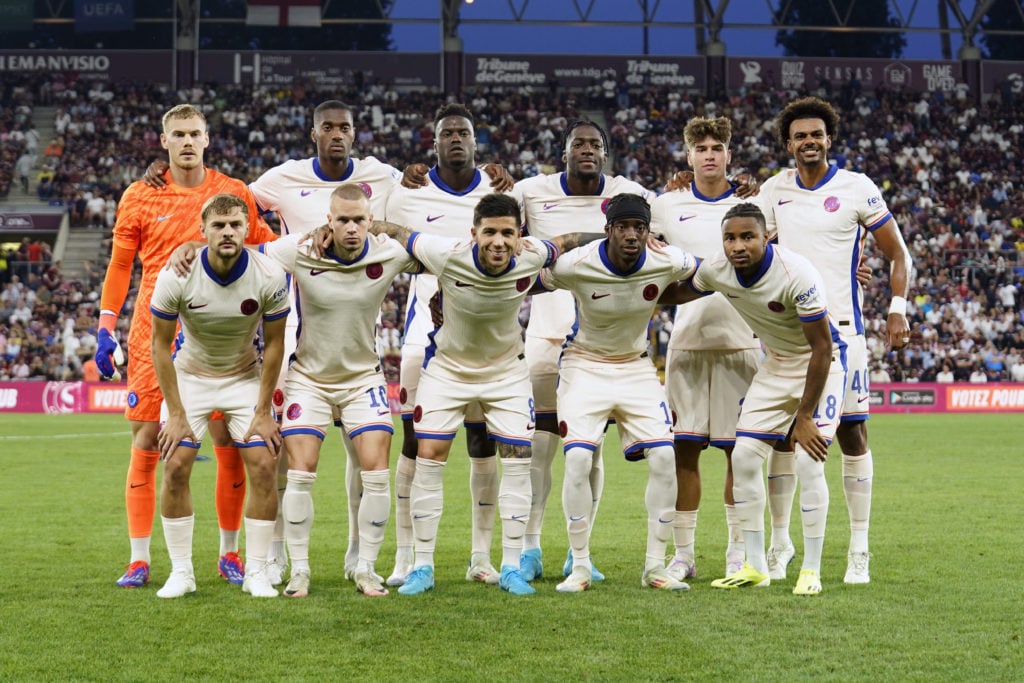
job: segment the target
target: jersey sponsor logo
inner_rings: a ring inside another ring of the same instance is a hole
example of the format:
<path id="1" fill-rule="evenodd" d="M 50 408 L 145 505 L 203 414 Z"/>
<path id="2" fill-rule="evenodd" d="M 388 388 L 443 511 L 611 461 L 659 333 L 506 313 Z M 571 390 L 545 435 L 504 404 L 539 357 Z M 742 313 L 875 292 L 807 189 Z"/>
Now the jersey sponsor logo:
<path id="1" fill-rule="evenodd" d="M 368 183 L 362 182 L 357 184 L 362 190 L 368 199 L 372 198 L 373 192 L 372 188 Z"/>
<path id="2" fill-rule="evenodd" d="M 426 218 L 426 222 L 431 223 L 444 217 L 444 213 L 440 215 L 432 216 L 428 215 Z"/>
<path id="3" fill-rule="evenodd" d="M 246 299 L 241 303 L 240 308 L 241 313 L 245 315 L 251 315 L 255 313 L 259 310 L 259 303 L 254 299 Z"/>
<path id="4" fill-rule="evenodd" d="M 596 300 L 601 299 L 607 297 L 611 295 L 611 293 L 605 293 L 599 294 L 593 291 L 592 296 L 591 295 L 592 300 Z"/>
<path id="5" fill-rule="evenodd" d="M 558 206 L 559 204 L 558 202 L 555 202 L 551 203 L 544 203 L 542 207 L 543 211 L 547 211 Z"/>
<path id="6" fill-rule="evenodd" d="M 313 190 L 302 190 L 301 189 L 300 194 L 301 197 L 305 197 L 310 195 L 315 191 Z"/>
<path id="7" fill-rule="evenodd" d="M 383 268 L 381 264 L 377 263 L 372 263 L 374 264 L 369 264 L 366 268 L 366 274 L 369 279 L 378 279 L 382 276 L 383 272 Z"/>
<path id="8" fill-rule="evenodd" d="M 768 309 L 776 313 L 781 313 L 785 311 L 785 306 L 781 303 L 776 301 L 772 301 L 767 304 Z"/>
<path id="9" fill-rule="evenodd" d="M 208 306 L 210 304 L 202 303 L 204 304 L 199 304 L 191 303 L 191 302 L 186 306 L 190 310 L 194 310 L 203 308 Z"/>
<path id="10" fill-rule="evenodd" d="M 311 268 L 310 273 L 311 276 L 315 276 L 328 272 L 328 269 L 312 269 Z"/>
<path id="11" fill-rule="evenodd" d="M 286 409 L 286 414 L 289 420 L 295 420 L 299 418 L 302 413 L 302 409 L 299 403 L 293 403 Z"/>
<path id="12" fill-rule="evenodd" d="M 813 297 L 817 295 L 817 286 L 815 285 L 810 289 L 803 293 L 797 296 L 797 302 L 802 303 Z"/>
<path id="13" fill-rule="evenodd" d="M 643 292 L 643 296 L 645 300 L 650 301 L 657 299 L 660 291 L 658 286 L 655 284 L 649 284 L 644 288 Z"/>
<path id="14" fill-rule="evenodd" d="M 777 203 L 778 206 L 782 206 L 792 202 L 793 200 L 783 200 L 779 199 Z"/>
<path id="15" fill-rule="evenodd" d="M 161 222 L 166 220 L 173 216 L 173 212 L 172 214 L 163 215 L 161 216 L 157 216 L 156 219 L 157 222 Z"/>
<path id="16" fill-rule="evenodd" d="M 461 281 L 456 280 L 454 285 L 458 288 L 471 287 L 475 287 L 475 285 L 471 283 L 465 283 Z"/>
<path id="17" fill-rule="evenodd" d="M 679 222 L 684 222 L 686 221 L 697 217 L 697 215 L 689 215 L 685 216 L 680 216 L 678 219 Z"/>
<path id="18" fill-rule="evenodd" d="M 837 211 L 840 207 L 840 202 L 839 198 L 834 196 L 830 196 L 824 200 L 823 204 L 823 208 L 828 212 L 832 213 Z"/>

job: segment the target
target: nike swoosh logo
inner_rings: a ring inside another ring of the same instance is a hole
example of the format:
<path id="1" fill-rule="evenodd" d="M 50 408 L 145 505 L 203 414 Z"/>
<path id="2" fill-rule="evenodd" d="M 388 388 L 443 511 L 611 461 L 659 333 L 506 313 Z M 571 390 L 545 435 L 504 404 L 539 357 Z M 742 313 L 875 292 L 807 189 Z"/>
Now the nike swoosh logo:
<path id="1" fill-rule="evenodd" d="M 386 520 L 381 520 L 379 521 L 375 520 L 371 520 L 371 524 L 372 526 L 380 528 L 385 526 L 386 522 Z"/>
<path id="2" fill-rule="evenodd" d="M 470 287 L 474 287 L 475 285 L 471 283 L 464 283 L 460 281 L 456 281 L 454 285 L 458 288 Z"/>
<path id="3" fill-rule="evenodd" d="M 210 304 L 197 304 L 189 303 L 187 307 L 190 310 L 194 310 L 203 308 L 208 306 Z"/>
<path id="4" fill-rule="evenodd" d="M 545 203 L 542 207 L 544 211 L 546 211 L 558 206 L 558 203 Z"/>
<path id="5" fill-rule="evenodd" d="M 858 403 L 861 403 L 866 401 L 869 400 L 870 396 L 869 395 L 865 395 L 865 396 L 858 397 Z"/>
<path id="6" fill-rule="evenodd" d="M 416 520 L 424 519 L 425 518 L 429 516 L 430 515 L 413 515 L 413 519 Z"/>
<path id="7" fill-rule="evenodd" d="M 815 421 L 817 422 L 815 422 L 816 427 L 820 428 L 824 428 L 829 427 L 831 423 L 825 422 L 824 423 Z"/>
<path id="8" fill-rule="evenodd" d="M 386 410 L 378 410 L 377 414 L 380 416 L 386 415 L 390 413 L 390 410 L 384 409 Z"/>
<path id="9" fill-rule="evenodd" d="M 812 512 L 817 510 L 817 508 L 816 507 L 808 508 L 801 506 L 801 512 Z"/>
<path id="10" fill-rule="evenodd" d="M 592 300 L 596 300 L 604 298 L 611 295 L 609 294 L 611 293 L 598 294 L 595 292 L 593 293 L 592 294 Z"/>
<path id="11" fill-rule="evenodd" d="M 236 483 L 234 482 L 233 481 L 232 486 L 233 488 L 237 489 L 241 487 L 245 484 L 245 480 L 243 480 Z"/>
<path id="12" fill-rule="evenodd" d="M 767 477 L 768 480 L 779 478 L 787 475 L 774 475 L 768 474 Z"/>
<path id="13" fill-rule="evenodd" d="M 316 276 L 324 273 L 329 271 L 326 269 L 311 269 L 310 271 L 310 275 L 312 276 Z"/>
<path id="14" fill-rule="evenodd" d="M 403 496 L 396 494 L 396 498 L 399 499 L 405 499 L 407 500 L 411 497 L 409 496 Z"/>
<path id="15" fill-rule="evenodd" d="M 698 217 L 695 215 L 690 215 L 686 216 L 680 216 L 678 219 L 679 222 L 684 222 L 686 221 Z"/>
<path id="16" fill-rule="evenodd" d="M 478 501 L 478 505 L 482 507 L 485 506 L 494 506 L 494 503 L 491 503 L 482 501 Z"/>
<path id="17" fill-rule="evenodd" d="M 156 221 L 161 222 L 166 220 L 173 216 L 173 214 L 174 213 L 166 215 L 156 217 Z"/>
<path id="18" fill-rule="evenodd" d="M 511 515 L 511 520 L 515 521 L 527 519 L 529 515 Z"/>
<path id="19" fill-rule="evenodd" d="M 864 482 L 872 480 L 871 479 L 871 477 L 864 477 L 862 478 L 858 477 L 856 481 L 860 483 Z"/>
<path id="20" fill-rule="evenodd" d="M 432 216 L 427 216 L 426 218 L 426 222 L 431 223 L 443 217 L 444 217 L 443 213 L 442 215 Z"/>
<path id="21" fill-rule="evenodd" d="M 300 196 L 304 197 L 308 196 L 313 193 L 313 190 L 301 190 L 300 192 Z"/>
<path id="22" fill-rule="evenodd" d="M 137 484 L 135 483 L 130 484 L 130 488 L 134 489 L 135 488 L 141 487 L 146 485 L 146 482 L 145 482 Z"/>
<path id="23" fill-rule="evenodd" d="M 574 516 L 570 515 L 569 520 L 572 522 L 580 521 L 584 519 L 585 516 Z"/>
<path id="24" fill-rule="evenodd" d="M 529 430 L 531 429 L 535 429 L 535 424 L 531 423 L 527 425 L 527 429 Z"/>
<path id="25" fill-rule="evenodd" d="M 778 200 L 777 204 L 778 206 L 782 206 L 792 202 L 793 200 Z"/>
<path id="26" fill-rule="evenodd" d="M 660 518 L 660 515 L 658 521 L 660 522 L 658 523 L 667 524 L 671 523 L 675 520 L 665 520 Z"/>
<path id="27" fill-rule="evenodd" d="M 735 299 L 739 299 L 740 297 L 733 295 L 727 293 L 726 295 L 728 298 Z"/>

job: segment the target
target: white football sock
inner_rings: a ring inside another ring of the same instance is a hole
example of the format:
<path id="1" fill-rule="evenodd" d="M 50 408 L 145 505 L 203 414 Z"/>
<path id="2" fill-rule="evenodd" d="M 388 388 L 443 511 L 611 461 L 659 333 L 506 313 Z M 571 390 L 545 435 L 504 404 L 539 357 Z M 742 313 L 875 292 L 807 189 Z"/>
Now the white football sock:
<path id="1" fill-rule="evenodd" d="M 530 549 L 539 548 L 545 509 L 552 485 L 552 465 L 559 446 L 560 436 L 548 432 L 539 430 L 534 433 L 531 455 L 531 505 L 530 516 L 524 539 L 524 549 Z"/>
<path id="2" fill-rule="evenodd" d="M 358 555 L 359 530 L 358 519 L 361 500 L 363 492 L 362 488 L 361 469 L 356 450 L 343 427 L 341 431 L 346 452 L 346 467 L 345 476 L 348 510 L 348 548 L 346 554 L 346 561 L 350 559 L 350 555 Z"/>
<path id="3" fill-rule="evenodd" d="M 502 469 L 501 482 L 498 500 L 502 523 L 502 554 L 501 567 L 508 566 L 518 569 L 523 548 L 523 536 L 525 532 L 530 511 L 531 499 L 530 485 L 531 481 L 530 470 L 530 460 L 523 458 L 502 458 L 501 463 Z"/>
<path id="4" fill-rule="evenodd" d="M 151 545 L 151 536 L 143 537 L 130 537 L 130 562 L 142 561 L 147 563 L 151 563 L 150 547 Z"/>
<path id="5" fill-rule="evenodd" d="M 791 451 L 779 451 L 773 449 L 768 456 L 768 502 L 772 523 L 771 547 L 782 548 L 792 545 L 789 529 L 796 488 L 795 454 Z"/>
<path id="6" fill-rule="evenodd" d="M 446 463 L 418 457 L 410 494 L 410 505 L 415 541 L 415 567 L 434 567 L 434 554 L 439 523 L 443 509 L 443 476 Z"/>
<path id="7" fill-rule="evenodd" d="M 695 531 L 697 523 L 698 510 L 690 510 L 686 511 L 675 510 L 675 520 L 672 525 L 676 559 L 684 560 L 690 563 L 694 562 L 694 551 Z"/>
<path id="8" fill-rule="evenodd" d="M 410 509 L 410 492 L 416 469 L 416 460 L 400 454 L 398 460 L 395 476 L 396 549 L 396 554 L 406 552 L 411 554 L 413 546 L 413 540 L 412 519 Z"/>
<path id="9" fill-rule="evenodd" d="M 591 533 L 595 523 L 599 505 L 602 497 L 604 484 L 605 474 L 603 459 L 603 449 L 604 441 L 603 437 L 597 449 L 593 454 L 592 465 L 589 476 L 590 480 L 592 499 L 591 513 L 589 521 Z"/>
<path id="10" fill-rule="evenodd" d="M 285 529 L 288 551 L 291 561 L 291 569 L 293 574 L 298 570 L 309 570 L 309 545 L 311 529 L 314 518 L 314 506 L 311 491 L 317 477 L 317 473 L 298 470 L 289 470 L 287 474 L 287 486 L 282 499 L 282 508 L 285 521 Z"/>
<path id="11" fill-rule="evenodd" d="M 873 465 L 872 451 L 868 450 L 864 455 L 856 456 L 843 453 L 842 458 L 843 485 L 850 521 L 850 552 L 868 552 L 868 535 L 872 497 Z"/>
<path id="12" fill-rule="evenodd" d="M 725 504 L 725 516 L 727 524 L 728 536 L 727 554 L 736 553 L 742 554 L 744 551 L 744 541 L 742 531 L 740 527 L 734 505 Z"/>
<path id="13" fill-rule="evenodd" d="M 812 569 L 820 573 L 821 555 L 829 505 L 829 493 L 824 472 L 824 462 L 814 460 L 798 443 L 796 449 L 796 468 L 800 486 L 800 503 L 804 542 L 804 557 L 802 569 Z"/>
<path id="14" fill-rule="evenodd" d="M 367 563 L 372 567 L 377 560 L 384 536 L 390 512 L 390 472 L 386 469 L 372 471 L 362 470 L 361 475 L 363 495 L 359 511 L 359 561 Z"/>
<path id="15" fill-rule="evenodd" d="M 667 544 L 672 535 L 676 514 L 674 509 L 677 491 L 674 449 L 670 446 L 660 446 L 647 449 L 647 458 L 649 469 L 649 476 L 645 494 L 645 502 L 648 518 L 648 530 L 645 563 L 645 570 L 664 568 Z"/>
<path id="16" fill-rule="evenodd" d="M 219 528 L 220 548 L 220 556 L 233 552 L 238 553 L 238 546 L 239 530 L 230 530 Z"/>
<path id="17" fill-rule="evenodd" d="M 766 500 L 766 494 L 763 476 L 763 464 L 772 451 L 772 445 L 760 440 L 747 437 L 738 437 L 732 458 L 734 476 L 733 481 L 734 506 L 740 527 L 743 533 L 747 563 L 766 575 L 768 570 L 764 544 L 764 515 Z"/>
<path id="18" fill-rule="evenodd" d="M 187 570 L 190 574 L 193 573 L 192 562 L 192 547 L 194 523 L 194 515 L 179 518 L 170 518 L 161 516 L 162 526 L 166 545 L 171 562 L 172 570 Z"/>
<path id="19" fill-rule="evenodd" d="M 261 568 L 265 565 L 275 522 L 271 520 L 263 520 L 244 517 L 244 525 L 246 537 L 246 559 L 245 570 L 246 574 Z"/>
<path id="20" fill-rule="evenodd" d="M 493 455 L 485 458 L 470 458 L 470 487 L 472 506 L 472 553 L 490 557 L 499 486 L 497 468 L 497 457 Z"/>
<path id="21" fill-rule="evenodd" d="M 563 507 L 567 523 L 567 530 L 575 566 L 582 564 L 589 566 L 590 561 L 589 542 L 590 525 L 589 519 L 593 506 L 593 498 L 589 476 L 593 461 L 592 451 L 579 447 L 573 447 L 565 452 L 565 468 L 562 497 Z"/>

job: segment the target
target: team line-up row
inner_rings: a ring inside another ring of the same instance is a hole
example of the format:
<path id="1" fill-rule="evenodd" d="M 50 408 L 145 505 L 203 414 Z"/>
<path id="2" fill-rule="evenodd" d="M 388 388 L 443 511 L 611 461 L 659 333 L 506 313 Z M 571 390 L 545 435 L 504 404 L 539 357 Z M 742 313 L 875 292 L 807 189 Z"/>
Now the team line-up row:
<path id="1" fill-rule="evenodd" d="M 118 345 L 113 333 L 137 254 L 144 267 L 129 338 L 129 408 L 134 441 L 126 488 L 132 558 L 119 586 L 148 584 L 157 463 L 164 459 L 161 513 L 172 573 L 158 596 L 177 597 L 195 591 L 189 474 L 208 420 L 217 453 L 221 575 L 255 596 L 275 596 L 290 562 L 286 596 L 304 597 L 310 584 L 308 543 L 319 449 L 329 424 L 344 424 L 348 455 L 349 539 L 345 574 L 367 596 L 422 593 L 432 589 L 434 548 L 442 506 L 444 467 L 456 429 L 466 419 L 474 503 L 472 552 L 467 577 L 525 596 L 543 571 L 539 537 L 560 439 L 566 456 L 562 502 L 570 547 L 558 592 L 581 592 L 603 577 L 590 561 L 589 540 L 604 481 L 600 442 L 608 418 L 616 420 L 626 457 L 646 457 L 648 528 L 642 586 L 681 591 L 695 571 L 693 542 L 700 492 L 698 453 L 709 443 L 729 455 L 725 500 L 729 534 L 723 587 L 764 586 L 784 577 L 795 552 L 788 535 L 789 514 L 799 479 L 805 555 L 795 594 L 821 593 L 820 566 L 828 501 L 823 462 L 833 436 L 841 443 L 844 488 L 852 522 L 847 583 L 867 583 L 872 460 L 866 434 L 868 375 L 857 268 L 867 231 L 892 263 L 888 343 L 898 349 L 910 340 L 904 311 L 911 260 L 879 190 L 865 176 L 829 166 L 827 154 L 838 118 L 828 103 L 810 97 L 792 102 L 778 116 L 779 139 L 794 155 L 795 167 L 772 178 L 747 203 L 727 176 L 731 127 L 727 118 L 690 120 L 684 135 L 693 179 L 656 199 L 635 182 L 602 174 L 608 144 L 601 126 L 583 119 L 568 125 L 564 140 L 565 171 L 512 183 L 496 168 L 476 169 L 472 114 L 459 104 L 442 107 L 435 120 L 437 165 L 405 187 L 394 169 L 371 158 L 352 158 L 352 108 L 330 100 L 314 110 L 315 158 L 285 162 L 247 186 L 203 166 L 207 123 L 197 108 L 181 104 L 165 114 L 161 140 L 171 163 L 160 181 L 130 185 L 118 210 L 111 263 L 104 285 L 97 365 L 113 376 Z M 376 317 L 394 275 L 415 271 L 402 352 L 401 395 L 405 436 L 395 478 L 397 547 L 394 571 L 385 581 L 374 568 L 392 507 L 388 463 L 392 425 L 373 334 Z M 646 352 L 646 326 L 657 304 L 679 304 L 663 388 Z M 489 558 L 495 510 L 501 516 L 502 556 L 498 571 Z M 535 297 L 524 344 L 517 314 L 525 296 L 550 290 Z M 285 235 L 275 240 L 256 208 L 278 213 Z M 435 329 L 427 304 L 438 290 L 444 323 Z M 765 551 L 764 509 L 772 507 L 772 545 Z M 246 566 L 236 553 L 244 506 Z M 262 364 L 250 340 L 262 325 Z M 275 471 L 288 481 L 278 505 Z M 671 537 L 676 551 L 666 567 L 666 546 Z M 767 459 L 769 490 L 761 473 Z"/>

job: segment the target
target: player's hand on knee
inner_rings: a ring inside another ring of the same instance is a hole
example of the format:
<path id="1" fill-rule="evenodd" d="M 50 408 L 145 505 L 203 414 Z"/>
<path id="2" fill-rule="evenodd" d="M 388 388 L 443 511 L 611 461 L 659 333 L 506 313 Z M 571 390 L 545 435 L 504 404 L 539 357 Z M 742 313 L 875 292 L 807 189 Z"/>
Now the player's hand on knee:
<path id="1" fill-rule="evenodd" d="M 792 436 L 794 442 L 798 444 L 816 461 L 823 462 L 827 460 L 828 443 L 822 435 L 813 417 L 798 417 L 795 421 Z"/>
<path id="2" fill-rule="evenodd" d="M 181 416 L 170 416 L 159 431 L 157 439 L 160 455 L 160 459 L 166 462 L 183 441 L 187 441 L 192 444 L 196 444 L 197 440 L 185 417 Z"/>
<path id="3" fill-rule="evenodd" d="M 282 439 L 279 427 L 275 419 L 272 414 L 257 414 L 253 419 L 248 430 L 242 439 L 246 442 L 253 438 L 262 439 L 269 449 L 276 455 L 280 448 L 282 443 Z"/>

